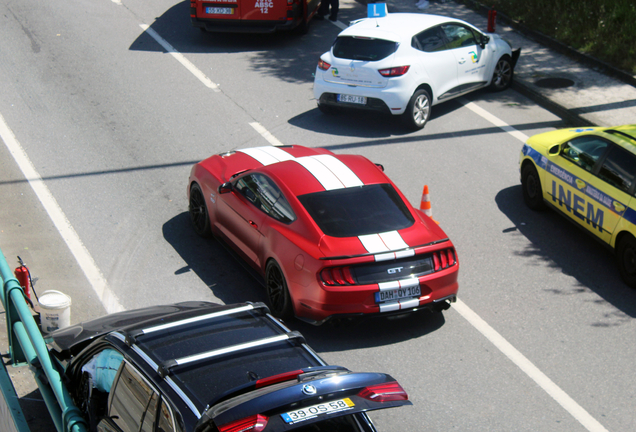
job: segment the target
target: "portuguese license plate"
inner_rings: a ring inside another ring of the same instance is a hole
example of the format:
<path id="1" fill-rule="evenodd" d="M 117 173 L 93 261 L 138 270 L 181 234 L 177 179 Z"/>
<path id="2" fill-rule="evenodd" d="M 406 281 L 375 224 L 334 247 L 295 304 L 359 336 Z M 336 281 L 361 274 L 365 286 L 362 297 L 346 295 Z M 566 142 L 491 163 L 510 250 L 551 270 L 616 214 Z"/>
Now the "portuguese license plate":
<path id="1" fill-rule="evenodd" d="M 327 414 L 350 409 L 354 407 L 354 403 L 348 398 L 343 399 L 327 402 L 326 402 L 281 414 L 281 416 L 286 423 L 291 424 L 314 418 L 320 415 Z"/>
<path id="2" fill-rule="evenodd" d="M 419 285 L 418 286 L 399 288 L 391 290 L 376 292 L 375 295 L 375 299 L 376 303 L 380 303 L 388 301 L 396 300 L 404 298 L 417 297 L 421 296 L 421 289 Z"/>
<path id="3" fill-rule="evenodd" d="M 342 94 L 338 94 L 337 97 L 337 101 L 340 102 L 348 103 L 361 104 L 366 104 L 367 100 L 367 98 L 366 97 L 350 95 Z"/>
<path id="4" fill-rule="evenodd" d="M 234 12 L 234 8 L 224 7 L 205 7 L 207 15 L 208 14 L 233 14 Z"/>

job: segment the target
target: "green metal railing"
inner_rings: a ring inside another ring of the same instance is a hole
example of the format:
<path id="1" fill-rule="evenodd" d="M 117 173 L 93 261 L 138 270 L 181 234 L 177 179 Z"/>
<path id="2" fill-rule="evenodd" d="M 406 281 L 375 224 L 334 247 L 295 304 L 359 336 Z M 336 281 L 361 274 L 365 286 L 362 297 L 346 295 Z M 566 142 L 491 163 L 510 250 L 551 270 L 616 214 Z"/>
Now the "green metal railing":
<path id="1" fill-rule="evenodd" d="M 47 348 L 45 341 L 26 301 L 22 287 L 18 284 L 0 248 L 0 273 L 3 286 L 1 293 L 1 298 L 6 314 L 7 333 L 9 344 L 9 350 L 12 366 L 28 363 L 34 374 L 34 377 L 58 432 L 84 432 L 88 430 L 87 424 L 78 408 L 74 405 L 67 389 L 62 380 L 62 375 Z"/>

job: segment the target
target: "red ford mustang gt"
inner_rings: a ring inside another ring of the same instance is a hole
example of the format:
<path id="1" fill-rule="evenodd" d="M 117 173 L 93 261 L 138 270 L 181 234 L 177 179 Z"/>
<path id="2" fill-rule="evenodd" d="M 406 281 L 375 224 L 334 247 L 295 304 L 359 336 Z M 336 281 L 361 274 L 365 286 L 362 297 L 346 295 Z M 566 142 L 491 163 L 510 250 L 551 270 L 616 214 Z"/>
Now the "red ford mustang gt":
<path id="1" fill-rule="evenodd" d="M 410 204 L 379 166 L 359 155 L 336 155 L 326 149 L 293 146 L 248 148 L 213 156 L 193 166 L 188 184 L 189 212 L 196 232 L 203 236 L 216 235 L 224 240 L 264 278 L 271 311 L 281 318 L 295 317 L 318 325 L 335 316 L 400 313 L 426 308 L 437 311 L 447 309 L 457 296 L 458 259 L 453 244 L 437 224 Z"/>

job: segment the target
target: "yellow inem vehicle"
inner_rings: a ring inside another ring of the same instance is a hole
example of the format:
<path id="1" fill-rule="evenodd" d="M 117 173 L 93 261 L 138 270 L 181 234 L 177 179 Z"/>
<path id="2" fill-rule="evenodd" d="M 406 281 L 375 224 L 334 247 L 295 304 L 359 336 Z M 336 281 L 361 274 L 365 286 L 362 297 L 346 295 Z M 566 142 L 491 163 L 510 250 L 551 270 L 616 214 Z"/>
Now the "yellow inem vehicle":
<path id="1" fill-rule="evenodd" d="M 532 210 L 541 210 L 548 204 L 610 246 L 615 252 L 621 276 L 628 286 L 636 288 L 636 124 L 609 128 L 599 127 L 562 129 L 532 136 L 523 147 L 520 157 L 520 170 L 524 201 Z"/>

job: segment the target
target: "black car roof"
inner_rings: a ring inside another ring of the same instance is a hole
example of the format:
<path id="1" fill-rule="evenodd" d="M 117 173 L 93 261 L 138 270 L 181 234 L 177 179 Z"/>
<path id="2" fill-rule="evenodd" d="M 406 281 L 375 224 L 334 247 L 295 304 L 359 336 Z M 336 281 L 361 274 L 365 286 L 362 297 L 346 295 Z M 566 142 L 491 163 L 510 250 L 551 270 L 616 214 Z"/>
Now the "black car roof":
<path id="1" fill-rule="evenodd" d="M 312 403 L 325 397 L 350 397 L 353 401 L 350 413 L 409 404 L 407 398 L 390 402 L 361 397 L 358 393 L 364 386 L 394 382 L 393 378 L 384 374 L 353 373 L 345 368 L 337 366 L 329 366 L 308 346 L 300 333 L 291 331 L 280 321 L 269 314 L 268 308 L 263 303 L 246 303 L 226 306 L 203 302 L 189 302 L 172 305 L 154 307 L 114 314 L 54 332 L 49 343 L 62 358 L 69 358 L 88 346 L 92 340 L 101 337 L 122 348 L 124 342 L 145 365 L 144 369 L 155 379 L 176 391 L 198 420 L 200 425 L 212 419 L 218 424 L 227 424 L 248 413 L 286 409 L 304 399 Z M 276 430 L 285 430 L 292 426 L 277 416 L 272 420 Z M 303 385 L 310 383 L 318 390 L 318 394 L 302 396 Z"/>
<path id="2" fill-rule="evenodd" d="M 53 332 L 50 344 L 59 355 L 75 355 L 98 337 L 115 333 L 129 345 L 138 347 L 152 364 L 152 368 L 161 376 L 168 376 L 174 381 L 201 412 L 209 405 L 233 389 L 264 378 L 299 369 L 323 366 L 324 362 L 306 345 L 303 336 L 296 332 L 292 332 L 279 321 L 271 316 L 266 306 L 261 303 L 236 304 L 227 306 L 204 302 L 187 302 L 173 305 L 151 307 L 133 311 L 116 313 Z"/>

